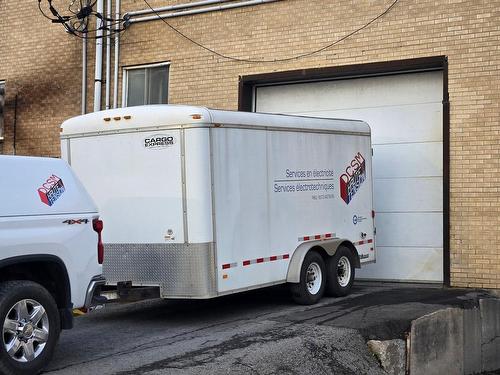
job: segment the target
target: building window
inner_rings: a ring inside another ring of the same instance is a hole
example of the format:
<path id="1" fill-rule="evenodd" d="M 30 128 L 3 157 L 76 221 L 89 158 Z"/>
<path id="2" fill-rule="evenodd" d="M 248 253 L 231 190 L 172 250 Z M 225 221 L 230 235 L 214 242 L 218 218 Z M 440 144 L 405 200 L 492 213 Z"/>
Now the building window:
<path id="1" fill-rule="evenodd" d="M 168 99 L 169 63 L 160 63 L 160 64 L 137 66 L 124 68 L 124 96 L 123 100 L 124 106 L 133 106 L 149 104 L 164 104 L 168 103 Z"/>

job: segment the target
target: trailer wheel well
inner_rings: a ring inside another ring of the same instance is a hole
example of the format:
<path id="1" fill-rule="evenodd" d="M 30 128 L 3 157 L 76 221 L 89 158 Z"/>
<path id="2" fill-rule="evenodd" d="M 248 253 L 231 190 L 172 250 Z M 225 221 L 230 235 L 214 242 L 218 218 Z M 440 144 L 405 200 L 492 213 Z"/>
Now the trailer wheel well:
<path id="1" fill-rule="evenodd" d="M 292 256 L 288 268 L 286 281 L 292 283 L 300 283 L 300 272 L 304 258 L 308 252 L 313 251 L 319 254 L 326 262 L 330 257 L 334 256 L 337 250 L 340 246 L 344 246 L 351 251 L 354 265 L 355 268 L 360 268 L 360 260 L 358 252 L 352 242 L 346 239 L 338 238 L 333 239 L 316 241 L 314 243 L 304 242 L 297 247 Z"/>
<path id="2" fill-rule="evenodd" d="M 343 246 L 349 249 L 353 255 L 354 263 L 355 268 L 360 268 L 360 262 L 359 255 L 354 245 L 349 241 L 342 241 L 344 242 L 340 243 L 337 249 L 341 246 Z M 320 254 L 325 261 L 326 262 L 329 257 L 334 256 L 334 254 L 330 255 L 324 248 L 318 245 L 317 245 L 313 247 L 308 251 L 314 251 Z"/>
<path id="3" fill-rule="evenodd" d="M 329 255 L 324 248 L 318 245 L 317 245 L 313 247 L 309 250 L 309 252 L 312 251 L 319 253 L 326 263 L 326 261 L 329 257 Z"/>

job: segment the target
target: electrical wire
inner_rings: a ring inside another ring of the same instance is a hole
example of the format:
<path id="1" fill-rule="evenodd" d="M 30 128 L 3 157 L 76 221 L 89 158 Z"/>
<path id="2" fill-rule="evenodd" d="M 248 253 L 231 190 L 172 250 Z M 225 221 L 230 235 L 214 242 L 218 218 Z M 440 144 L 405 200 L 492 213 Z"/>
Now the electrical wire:
<path id="1" fill-rule="evenodd" d="M 41 14 L 46 18 L 52 21 L 52 18 L 46 15 L 46 14 L 41 7 L 41 0 L 39 0 L 38 3 L 38 7 Z"/>
<path id="2" fill-rule="evenodd" d="M 38 6 L 39 10 L 44 17 L 50 20 L 54 23 L 58 23 L 62 25 L 68 33 L 82 39 L 99 39 L 116 34 L 125 30 L 124 21 L 123 19 L 116 19 L 108 18 L 99 13 L 94 11 L 93 8 L 97 1 L 85 0 L 85 5 L 82 0 L 79 1 L 80 7 L 78 11 L 72 10 L 78 0 L 72 0 L 68 8 L 71 15 L 61 15 L 58 11 L 52 4 L 52 0 L 46 0 L 48 4 L 49 9 L 53 16 L 51 17 L 45 13 L 41 6 L 42 0 L 38 0 Z M 95 18 L 100 20 L 99 27 L 92 29 L 88 28 L 90 16 L 94 16 Z M 97 36 L 97 31 L 107 31 L 106 35 Z M 109 27 L 105 24 L 109 21 Z"/>
<path id="3" fill-rule="evenodd" d="M 347 34 L 337 40 L 326 45 L 318 49 L 293 56 L 279 59 L 252 59 L 240 58 L 224 54 L 204 45 L 188 36 L 178 29 L 173 26 L 154 9 L 147 0 L 143 0 L 153 13 L 171 29 L 178 34 L 187 40 L 201 48 L 215 55 L 225 59 L 238 62 L 259 63 L 271 63 L 292 61 L 312 56 L 332 47 L 338 44 L 365 29 L 378 20 L 382 18 L 390 12 L 400 0 L 395 0 L 381 13 L 362 26 Z"/>

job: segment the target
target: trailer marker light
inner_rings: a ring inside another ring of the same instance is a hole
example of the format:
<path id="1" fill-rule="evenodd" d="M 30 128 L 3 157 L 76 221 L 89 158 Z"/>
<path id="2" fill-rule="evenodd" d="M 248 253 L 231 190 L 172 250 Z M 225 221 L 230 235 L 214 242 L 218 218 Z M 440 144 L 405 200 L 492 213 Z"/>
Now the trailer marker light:
<path id="1" fill-rule="evenodd" d="M 111 119 L 110 117 L 106 117 L 105 116 L 104 121 L 108 122 L 112 120 Z"/>
<path id="2" fill-rule="evenodd" d="M 375 212 L 376 211 L 372 210 L 372 218 L 375 218 Z"/>
<path id="3" fill-rule="evenodd" d="M 228 277 L 228 275 L 227 274 L 223 274 L 222 278 L 223 276 L 223 279 L 227 279 Z"/>
<path id="4" fill-rule="evenodd" d="M 127 120 L 131 119 L 131 116 L 130 115 L 126 115 L 125 114 L 124 119 Z"/>
<path id="5" fill-rule="evenodd" d="M 121 120 L 121 117 L 119 116 L 115 117 L 112 118 L 117 121 Z"/>
<path id="6" fill-rule="evenodd" d="M 200 114 L 193 114 L 191 115 L 192 119 L 197 120 L 198 120 L 202 119 L 202 115 Z"/>

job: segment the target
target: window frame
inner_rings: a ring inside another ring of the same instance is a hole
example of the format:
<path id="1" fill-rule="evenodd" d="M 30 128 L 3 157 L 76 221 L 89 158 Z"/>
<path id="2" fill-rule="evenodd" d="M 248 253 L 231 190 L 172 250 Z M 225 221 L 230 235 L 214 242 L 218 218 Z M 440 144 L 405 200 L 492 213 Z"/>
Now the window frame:
<path id="1" fill-rule="evenodd" d="M 170 83 L 170 67 L 171 63 L 168 61 L 163 62 L 155 63 L 137 65 L 127 66 L 122 67 L 123 72 L 122 77 L 122 108 L 127 107 L 128 95 L 128 79 L 129 77 L 128 72 L 132 70 L 145 69 L 151 68 L 162 67 L 166 66 L 168 75 L 167 80 L 167 104 L 169 103 Z M 144 86 L 147 87 L 147 85 Z"/>

